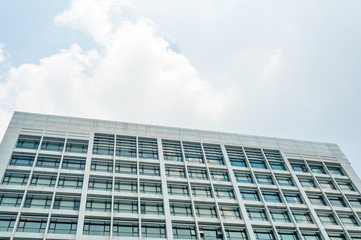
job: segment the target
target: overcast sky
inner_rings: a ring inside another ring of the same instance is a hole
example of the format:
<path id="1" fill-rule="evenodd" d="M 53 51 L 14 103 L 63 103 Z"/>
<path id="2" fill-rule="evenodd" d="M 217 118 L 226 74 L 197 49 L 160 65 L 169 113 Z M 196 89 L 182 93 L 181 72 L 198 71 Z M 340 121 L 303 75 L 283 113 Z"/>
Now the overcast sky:
<path id="1" fill-rule="evenodd" d="M 361 0 L 335 1 L 328 0 L 310 1 L 250 1 L 237 0 L 231 1 L 143 0 L 121 1 L 114 0 L 34 1 L 6 0 L 0 2 L 0 140 L 15 110 L 171 126 L 316 141 L 337 143 L 348 157 L 360 177 L 361 173 L 360 149 L 361 145 Z"/>

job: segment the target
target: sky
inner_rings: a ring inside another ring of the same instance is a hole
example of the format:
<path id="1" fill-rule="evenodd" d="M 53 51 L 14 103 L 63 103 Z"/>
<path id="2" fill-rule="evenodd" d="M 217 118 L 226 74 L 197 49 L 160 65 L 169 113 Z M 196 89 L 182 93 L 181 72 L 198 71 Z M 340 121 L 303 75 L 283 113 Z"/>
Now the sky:
<path id="1" fill-rule="evenodd" d="M 60 0 L 49 1 L 43 0 L 24 1 L 16 0 L 0 0 L 0 140 L 3 135 L 14 111 L 21 111 L 180 127 L 314 141 L 337 143 L 348 158 L 357 173 L 361 177 L 361 163 L 359 151 L 361 142 L 361 0 L 342 1 L 332 0 L 306 1 L 197 0 L 153 0 Z"/>

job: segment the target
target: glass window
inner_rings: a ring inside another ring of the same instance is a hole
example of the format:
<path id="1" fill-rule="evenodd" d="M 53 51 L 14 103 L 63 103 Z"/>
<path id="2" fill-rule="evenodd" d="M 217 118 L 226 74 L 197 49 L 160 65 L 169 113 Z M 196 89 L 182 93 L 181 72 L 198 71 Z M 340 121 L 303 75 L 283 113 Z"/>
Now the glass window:
<path id="1" fill-rule="evenodd" d="M 85 220 L 84 223 L 83 234 L 86 235 L 94 235 L 109 236 L 110 234 L 110 221 L 89 220 L 88 220 Z"/>
<path id="2" fill-rule="evenodd" d="M 160 173 L 159 166 L 145 165 L 140 165 L 139 167 L 140 175 L 155 176 L 160 176 Z"/>
<path id="3" fill-rule="evenodd" d="M 35 155 L 19 154 L 13 154 L 11 159 L 10 161 L 10 165 L 18 166 L 22 166 L 31 167 L 33 165 L 35 157 Z"/>
<path id="4" fill-rule="evenodd" d="M 246 233 L 244 229 L 238 229 L 230 228 L 226 228 L 225 230 L 227 239 L 232 240 L 246 240 L 248 239 Z"/>
<path id="5" fill-rule="evenodd" d="M 308 196 L 308 197 L 310 201 L 313 205 L 324 206 L 326 206 L 327 205 L 325 201 L 322 196 L 318 196 L 312 195 L 314 196 Z"/>
<path id="6" fill-rule="evenodd" d="M 159 183 L 145 182 L 141 182 L 140 185 L 140 192 L 146 194 L 162 194 L 161 184 Z"/>
<path id="7" fill-rule="evenodd" d="M 318 216 L 321 221 L 324 225 L 338 225 L 338 224 L 335 219 L 332 213 L 318 213 Z"/>
<path id="8" fill-rule="evenodd" d="M 205 205 L 196 205 L 195 208 L 196 213 L 198 217 L 211 218 L 217 218 L 217 214 L 216 211 L 215 206 Z"/>
<path id="9" fill-rule="evenodd" d="M 235 199 L 234 193 L 232 188 L 224 188 L 216 187 L 215 189 L 215 193 L 217 197 L 217 198 L 224 199 Z"/>
<path id="10" fill-rule="evenodd" d="M 78 177 L 64 176 L 60 176 L 58 184 L 59 189 L 60 188 L 68 188 L 77 189 L 81 189 L 83 185 L 83 177 Z"/>
<path id="11" fill-rule="evenodd" d="M 212 195 L 211 189 L 210 187 L 200 186 L 192 186 L 192 195 L 196 197 L 203 197 L 210 198 L 214 197 Z"/>
<path id="12" fill-rule="evenodd" d="M 62 169 L 82 170 L 86 169 L 85 168 L 86 159 L 85 158 L 71 157 L 64 157 L 62 165 Z"/>
<path id="13" fill-rule="evenodd" d="M 245 147 L 244 149 L 249 160 L 265 160 L 264 156 L 263 155 L 262 150 L 258 148 L 249 148 Z"/>
<path id="14" fill-rule="evenodd" d="M 212 180 L 217 181 L 229 182 L 229 177 L 227 172 L 211 171 L 211 176 Z"/>
<path id="15" fill-rule="evenodd" d="M 271 167 L 271 169 L 276 170 L 286 170 L 286 169 L 283 162 L 281 162 L 269 161 L 269 163 Z"/>
<path id="16" fill-rule="evenodd" d="M 238 207 L 230 206 L 219 206 L 220 214 L 222 218 L 227 219 L 241 219 L 240 209 Z"/>
<path id="17" fill-rule="evenodd" d="M 309 165 L 310 168 L 313 173 L 320 174 L 324 174 L 326 173 L 323 167 L 324 166 L 318 165 Z"/>
<path id="18" fill-rule="evenodd" d="M 361 199 L 357 198 L 348 198 L 348 200 L 352 207 L 357 208 L 361 208 Z"/>
<path id="19" fill-rule="evenodd" d="M 170 161 L 183 161 L 182 150 L 180 141 L 167 140 L 163 140 L 162 138 L 162 143 L 164 159 Z"/>
<path id="20" fill-rule="evenodd" d="M 332 240 L 346 240 L 345 235 L 340 233 L 330 233 L 329 235 L 329 239 Z"/>
<path id="21" fill-rule="evenodd" d="M 3 180 L 2 184 L 7 185 L 20 185 L 22 186 L 27 185 L 28 180 L 29 176 L 29 174 L 28 173 L 14 172 L 6 172 Z"/>
<path id="22" fill-rule="evenodd" d="M 0 216 L 0 231 L 3 232 L 12 232 L 13 229 L 15 224 L 16 218 L 16 216 L 6 216 L 2 215 L 4 216 Z"/>
<path id="23" fill-rule="evenodd" d="M 130 136 L 126 136 L 116 135 L 116 156 L 129 157 L 135 158 L 136 156 L 136 137 Z"/>
<path id="24" fill-rule="evenodd" d="M 170 209 L 171 215 L 176 216 L 192 216 L 192 209 L 191 204 L 181 204 L 171 203 L 170 205 Z"/>
<path id="25" fill-rule="evenodd" d="M 203 144 L 203 146 L 206 157 L 208 164 L 215 165 L 224 165 L 223 156 L 223 154 L 220 145 L 212 144 Z"/>
<path id="26" fill-rule="evenodd" d="M 138 237 L 139 235 L 139 228 L 137 223 L 125 222 L 114 222 L 113 227 L 113 236 L 130 237 Z"/>
<path id="27" fill-rule="evenodd" d="M 112 173 L 113 171 L 113 162 L 109 161 L 102 160 L 98 160 L 92 159 L 91 166 L 91 171 L 106 172 Z"/>
<path id="28" fill-rule="evenodd" d="M 348 191 L 355 191 L 355 189 L 352 184 L 351 182 L 337 182 L 338 185 L 341 190 Z"/>
<path id="29" fill-rule="evenodd" d="M 55 175 L 46 175 L 34 174 L 32 177 L 30 185 L 34 186 L 38 186 L 53 187 L 55 186 L 57 176 Z"/>
<path id="30" fill-rule="evenodd" d="M 149 238 L 164 238 L 166 237 L 166 233 L 165 226 L 164 224 L 142 224 L 142 237 Z"/>
<path id="31" fill-rule="evenodd" d="M 247 211 L 248 215 L 250 220 L 259 221 L 268 221 L 268 219 L 267 217 L 264 209 L 250 208 L 248 208 Z"/>
<path id="32" fill-rule="evenodd" d="M 256 190 L 240 190 L 241 195 L 243 199 L 243 200 L 252 201 L 260 201 L 259 195 L 258 195 Z"/>
<path id="33" fill-rule="evenodd" d="M 58 168 L 60 164 L 60 156 L 41 155 L 40 155 L 37 160 L 36 165 L 36 167 L 53 168 Z"/>
<path id="34" fill-rule="evenodd" d="M 277 202 L 279 203 L 283 201 L 281 199 L 278 192 L 262 192 L 263 197 L 266 202 Z"/>
<path id="35" fill-rule="evenodd" d="M 200 143 L 187 142 L 183 142 L 183 147 L 186 161 L 192 163 L 204 163 L 204 158 L 202 148 Z"/>
<path id="36" fill-rule="evenodd" d="M 65 139 L 61 138 L 45 137 L 44 136 L 41 148 L 43 150 L 52 151 L 56 151 L 61 152 L 63 150 Z"/>
<path id="37" fill-rule="evenodd" d="M 185 170 L 182 166 L 182 168 L 169 167 L 166 167 L 166 175 L 169 177 L 181 178 L 185 178 L 186 177 L 185 174 Z"/>
<path id="38" fill-rule="evenodd" d="M 345 226 L 359 226 L 354 216 L 350 215 L 339 215 L 339 217 L 342 222 Z"/>
<path id="39" fill-rule="evenodd" d="M 271 176 L 263 175 L 256 175 L 256 179 L 258 184 L 273 185 L 274 185 L 274 184 L 273 180 Z"/>
<path id="40" fill-rule="evenodd" d="M 299 223 L 304 223 L 313 224 L 313 221 L 309 213 L 308 212 L 298 211 L 293 211 L 292 213 L 296 222 Z"/>
<path id="41" fill-rule="evenodd" d="M 163 215 L 164 213 L 163 206 L 163 202 L 157 201 L 159 202 L 143 201 L 141 203 L 141 214 L 146 214 L 159 215 Z"/>
<path id="42" fill-rule="evenodd" d="M 168 184 L 168 194 L 171 195 L 188 196 L 189 196 L 188 187 L 187 185 L 180 185 Z"/>
<path id="43" fill-rule="evenodd" d="M 133 214 L 137 214 L 138 212 L 138 201 L 127 200 L 123 199 L 115 199 L 114 202 L 114 212 L 123 213 Z"/>
<path id="44" fill-rule="evenodd" d="M 280 152 L 277 150 L 263 149 L 263 151 L 265 155 L 268 160 L 283 161 L 283 158 Z"/>
<path id="45" fill-rule="evenodd" d="M 68 210 L 79 210 L 80 202 L 80 197 L 62 196 L 56 196 L 55 199 L 53 208 L 55 209 Z"/>
<path id="46" fill-rule="evenodd" d="M 229 158 L 231 165 L 237 167 L 247 167 L 246 162 L 244 159 L 238 158 Z"/>
<path id="47" fill-rule="evenodd" d="M 312 232 L 302 232 L 303 239 L 306 240 L 321 240 L 320 235 L 318 233 Z"/>
<path id="48" fill-rule="evenodd" d="M 51 204 L 52 198 L 52 196 L 50 195 L 27 195 L 25 201 L 24 207 L 27 208 L 36 208 L 49 209 Z"/>
<path id="49" fill-rule="evenodd" d="M 178 225 L 178 224 L 172 226 L 173 236 L 174 239 L 197 239 L 196 230 L 195 232 L 195 228 L 192 224 L 191 226 L 187 225 Z"/>
<path id="50" fill-rule="evenodd" d="M 65 152 L 82 153 L 87 153 L 88 149 L 88 142 L 89 141 L 85 140 L 67 139 L 66 148 Z"/>
<path id="51" fill-rule="evenodd" d="M 341 167 L 328 167 L 330 166 L 327 167 L 331 174 L 334 175 L 339 176 L 343 176 L 345 175 Z"/>
<path id="52" fill-rule="evenodd" d="M 291 164 L 293 171 L 298 172 L 308 172 L 307 167 L 306 168 L 305 164 L 301 164 L 291 163 Z"/>
<path id="53" fill-rule="evenodd" d="M 0 206 L 5 207 L 19 207 L 22 201 L 23 195 L 24 194 L 19 194 L 3 192 L 1 193 L 0 194 Z"/>
<path id="54" fill-rule="evenodd" d="M 333 181 L 327 180 L 318 180 L 319 183 L 322 188 L 328 190 L 334 190 L 336 189 L 333 183 L 331 182 Z"/>
<path id="55" fill-rule="evenodd" d="M 106 155 L 113 156 L 114 154 L 114 137 L 116 136 L 109 134 L 105 134 L 95 133 L 94 137 L 93 150 L 93 154 L 98 155 Z"/>
<path id="56" fill-rule="evenodd" d="M 284 196 L 287 202 L 293 204 L 302 204 L 304 203 L 301 197 L 298 193 L 284 193 Z"/>
<path id="57" fill-rule="evenodd" d="M 158 150 L 157 139 L 153 138 L 149 138 L 139 137 L 138 140 L 138 152 L 139 158 L 148 159 L 158 159 Z"/>
<path id="58" fill-rule="evenodd" d="M 296 232 L 290 231 L 279 231 L 278 234 L 280 238 L 280 240 L 299 240 L 299 239 Z"/>
<path id="59" fill-rule="evenodd" d="M 249 161 L 252 168 L 265 169 L 266 169 L 266 166 L 264 161 L 260 160 L 251 160 Z"/>
<path id="60" fill-rule="evenodd" d="M 111 199 L 92 198 L 91 198 L 88 198 L 87 201 L 86 206 L 86 210 L 89 211 L 109 212 L 111 211 Z"/>
<path id="61" fill-rule="evenodd" d="M 47 220 L 47 218 L 29 217 L 21 217 L 19 223 L 17 230 L 19 232 L 27 232 L 40 233 L 44 233 L 45 231 Z"/>
<path id="62" fill-rule="evenodd" d="M 274 222 L 291 222 L 290 218 L 286 210 L 280 210 L 270 209 L 270 213 L 271 217 Z"/>
<path id="63" fill-rule="evenodd" d="M 218 227 L 200 227 L 200 231 L 201 239 L 204 240 L 221 240 L 223 239 L 223 235 L 222 230 Z"/>
<path id="64" fill-rule="evenodd" d="M 77 224 L 77 220 L 75 219 L 62 219 L 52 218 L 50 221 L 49 229 L 48 231 L 49 233 L 60 234 L 76 234 Z"/>
<path id="65" fill-rule="evenodd" d="M 347 207 L 346 203 L 345 202 L 342 197 L 333 197 L 329 196 L 328 198 L 331 203 L 332 206 L 337 207 Z"/>
<path id="66" fill-rule="evenodd" d="M 38 148 L 40 142 L 40 138 L 42 137 L 38 136 L 20 135 L 17 143 L 16 148 L 31 149 L 38 149 Z"/>
<path id="67" fill-rule="evenodd" d="M 301 182 L 302 187 L 307 188 L 317 188 L 315 183 L 313 179 L 305 178 L 299 178 L 300 184 Z"/>
<path id="68" fill-rule="evenodd" d="M 135 181 L 125 181 L 121 179 L 115 179 L 114 190 L 115 191 L 119 192 L 136 193 L 137 191 L 137 182 Z"/>
<path id="69" fill-rule="evenodd" d="M 93 190 L 110 191 L 112 190 L 112 180 L 110 179 L 100 179 L 90 178 L 89 181 L 88 189 Z"/>
<path id="70" fill-rule="evenodd" d="M 275 238 L 273 234 L 272 230 L 259 230 L 255 229 L 254 232 L 255 236 L 257 240 L 275 240 Z"/>
<path id="71" fill-rule="evenodd" d="M 116 162 L 115 165 L 115 173 L 128 174 L 137 174 L 137 165 L 135 164 L 129 164 L 121 162 Z"/>
<path id="72" fill-rule="evenodd" d="M 280 186 L 294 186 L 293 182 L 291 177 L 286 177 L 276 176 L 277 181 Z"/>
<path id="73" fill-rule="evenodd" d="M 205 180 L 209 179 L 208 178 L 206 170 L 194 169 L 188 169 L 188 172 L 189 178 L 194 179 Z"/>
<path id="74" fill-rule="evenodd" d="M 253 181 L 251 175 L 246 173 L 235 173 L 235 175 L 237 182 L 242 183 L 253 183 Z"/>

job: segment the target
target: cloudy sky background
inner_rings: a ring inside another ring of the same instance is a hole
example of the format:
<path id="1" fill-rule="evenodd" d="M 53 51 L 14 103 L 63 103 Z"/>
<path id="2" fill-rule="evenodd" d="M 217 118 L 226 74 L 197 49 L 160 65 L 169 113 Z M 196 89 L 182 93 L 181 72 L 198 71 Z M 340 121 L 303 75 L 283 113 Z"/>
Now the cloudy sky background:
<path id="1" fill-rule="evenodd" d="M 300 1 L 231 1 L 137 0 L 127 1 L 115 0 L 31 1 L 9 0 L 0 2 L 0 140 L 15 110 L 43 113 L 124 121 L 267 136 L 337 143 L 345 153 L 360 176 L 361 172 L 360 148 L 361 144 L 361 1 L 312 0 Z"/>

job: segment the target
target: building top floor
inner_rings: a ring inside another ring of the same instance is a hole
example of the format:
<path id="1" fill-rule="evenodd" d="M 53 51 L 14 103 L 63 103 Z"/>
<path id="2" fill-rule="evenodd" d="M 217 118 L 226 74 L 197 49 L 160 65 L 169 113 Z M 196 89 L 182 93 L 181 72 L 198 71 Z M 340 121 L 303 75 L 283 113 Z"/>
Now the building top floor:
<path id="1" fill-rule="evenodd" d="M 9 126 L 7 134 L 12 134 L 18 136 L 19 134 L 38 135 L 57 137 L 66 137 L 80 139 L 89 139 L 93 137 L 95 133 L 100 133 L 159 138 L 164 139 L 208 143 L 250 147 L 276 149 L 282 151 L 287 158 L 306 158 L 312 160 L 325 160 L 342 162 L 349 164 L 347 159 L 336 144 L 288 139 L 221 132 L 171 127 L 132 123 L 92 119 L 51 115 L 38 114 L 22 112 L 15 112 Z"/>

